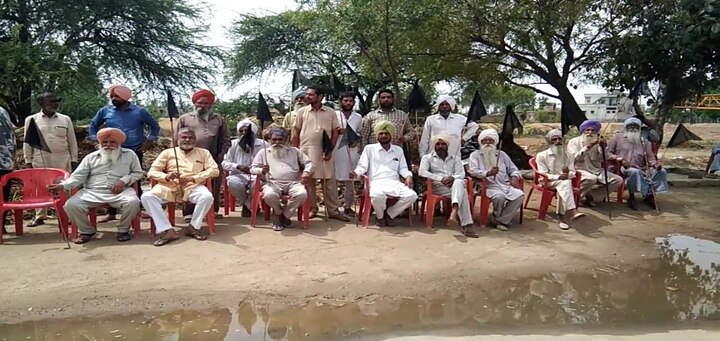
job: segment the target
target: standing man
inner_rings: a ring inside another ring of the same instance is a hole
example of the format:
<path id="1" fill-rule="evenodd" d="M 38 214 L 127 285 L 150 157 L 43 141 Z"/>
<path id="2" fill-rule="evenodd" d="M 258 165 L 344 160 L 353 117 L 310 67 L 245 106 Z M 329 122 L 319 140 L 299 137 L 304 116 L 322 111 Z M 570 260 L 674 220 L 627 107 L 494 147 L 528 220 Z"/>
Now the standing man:
<path id="1" fill-rule="evenodd" d="M 55 168 L 71 172 L 78 166 L 78 147 L 73 124 L 71 118 L 57 112 L 62 99 L 49 91 L 36 97 L 41 111 L 26 118 L 24 126 L 27 133 L 33 119 L 50 149 L 51 154 L 34 148 L 29 143 L 24 143 L 23 148 L 25 168 Z M 47 209 L 37 209 L 33 220 L 28 226 L 32 227 L 42 225 L 47 217 Z"/>
<path id="2" fill-rule="evenodd" d="M 256 155 L 267 147 L 268 143 L 261 138 L 257 138 L 258 130 L 258 126 L 249 119 L 245 119 L 237 123 L 238 139 L 232 141 L 232 145 L 226 154 L 221 164 L 223 169 L 230 173 L 227 179 L 229 192 L 242 204 L 242 217 L 250 217 L 251 197 L 248 192 L 254 184 L 256 176 L 251 174 L 250 168 Z"/>
<path id="3" fill-rule="evenodd" d="M 567 153 L 564 146 L 562 132 L 558 129 L 552 129 L 546 136 L 546 140 L 549 145 L 547 150 L 540 152 L 536 155 L 536 161 L 538 172 L 547 175 L 550 181 L 550 186 L 556 190 L 558 198 L 557 210 L 559 217 L 559 224 L 560 228 L 565 230 L 570 229 L 565 216 L 569 214 L 571 222 L 586 215 L 577 211 L 574 195 L 572 181 L 576 174 L 573 162 L 572 156 Z"/>
<path id="4" fill-rule="evenodd" d="M 641 136 L 641 122 L 638 118 L 631 117 L 624 122 L 625 133 L 615 135 L 610 139 L 608 150 L 620 160 L 622 165 L 622 173 L 626 179 L 626 184 L 629 192 L 628 205 L 632 210 L 638 210 L 637 203 L 634 193 L 639 191 L 644 198 L 644 202 L 654 209 L 656 208 L 656 204 L 654 194 L 660 193 L 664 193 L 669 191 L 666 172 L 652 151 L 652 143 Z M 651 188 L 650 185 L 654 186 L 654 192 Z"/>
<path id="5" fill-rule="evenodd" d="M 283 120 L 282 125 L 286 130 L 292 131 L 298 111 L 306 105 L 306 89 L 297 89 L 293 94 L 293 98 L 294 104 L 292 110 L 286 114 Z"/>
<path id="6" fill-rule="evenodd" d="M 15 153 L 16 147 L 15 128 L 11 120 L 8 112 L 4 108 L 0 107 L 0 176 L 10 173 L 14 170 Z M 2 188 L 3 199 L 8 200 L 9 196 L 10 196 L 11 184 L 9 183 Z M 5 232 L 5 226 L 6 218 L 10 211 L 5 211 L 2 217 L 2 231 Z"/>
<path id="7" fill-rule="evenodd" d="M 567 147 L 567 151 L 569 155 L 574 161 L 574 165 L 581 174 L 581 197 L 584 197 L 586 206 L 591 207 L 595 206 L 594 197 L 589 193 L 594 189 L 603 189 L 606 182 L 610 192 L 614 192 L 622 184 L 623 178 L 611 172 L 606 173 L 604 164 L 608 160 L 614 159 L 614 156 L 605 150 L 605 159 L 603 159 L 603 148 L 607 149 L 605 140 L 598 135 L 601 129 L 601 122 L 597 120 L 587 120 L 580 125 L 581 135 L 570 140 Z M 607 174 L 609 181 L 606 180 L 605 174 Z"/>
<path id="8" fill-rule="evenodd" d="M 419 169 L 419 176 L 432 180 L 432 188 L 433 194 L 444 196 L 451 198 L 452 210 L 448 222 L 448 226 L 455 227 L 459 224 L 463 235 L 472 238 L 478 238 L 478 236 L 473 230 L 473 222 L 471 214 L 465 178 L 465 172 L 459 155 L 453 155 L 448 152 L 450 138 L 444 135 L 434 135 L 433 142 L 434 151 L 422 157 Z M 435 209 L 429 207 L 426 209 Z"/>
<path id="9" fill-rule="evenodd" d="M 421 139 L 419 145 L 419 155 L 422 157 L 433 152 L 430 142 L 436 135 L 446 135 L 449 139 L 449 146 L 448 153 L 451 155 L 461 157 L 460 150 L 463 145 L 474 137 L 479 127 L 477 123 L 471 121 L 467 123 L 467 117 L 459 114 L 455 114 L 451 112 L 455 108 L 456 102 L 452 97 L 446 95 L 441 95 L 437 99 L 438 112 L 426 118 Z M 467 128 L 466 133 L 460 137 L 464 128 Z"/>
<path id="10" fill-rule="evenodd" d="M 362 116 L 353 110 L 355 103 L 355 94 L 351 92 L 345 92 L 340 95 L 341 110 L 337 111 L 337 117 L 340 123 L 341 130 L 344 130 L 344 134 L 342 134 L 333 155 L 335 166 L 335 176 L 338 181 L 342 181 L 344 185 L 344 213 L 349 216 L 355 216 L 356 212 L 353 211 L 352 207 L 355 199 L 353 195 L 354 181 L 349 178 L 349 172 L 355 169 L 358 163 L 360 155 L 358 146 L 361 141 L 356 141 L 350 145 L 347 130 L 351 128 L 354 132 L 359 133 L 362 125 Z"/>
<path id="11" fill-rule="evenodd" d="M 142 167 L 144 152 L 152 146 L 157 139 L 160 131 L 160 127 L 158 123 L 144 107 L 131 103 L 132 92 L 129 88 L 123 85 L 114 85 L 109 88 L 109 94 L 112 104 L 101 108 L 90 122 L 88 139 L 92 141 L 97 141 L 97 133 L 103 124 L 109 128 L 116 128 L 122 130 L 127 137 L 121 147 L 134 151 L 137 156 Z M 106 216 L 98 218 L 99 223 L 111 221 L 116 219 L 117 208 L 109 208 Z M 142 194 L 142 187 L 138 185 L 138 196 Z M 145 127 L 149 127 L 150 131 L 146 137 L 145 133 Z"/>
<path id="12" fill-rule="evenodd" d="M 481 131 L 478 137 L 480 148 L 472 153 L 469 158 L 468 174 L 475 179 L 484 179 L 487 186 L 486 193 L 493 205 L 493 212 L 490 218 L 489 224 L 502 231 L 507 231 L 511 224 L 513 217 L 523 204 L 524 198 L 524 193 L 521 189 L 520 183 L 523 181 L 519 170 L 506 153 L 496 148 L 499 141 L 499 135 L 495 129 L 486 129 Z"/>
<path id="13" fill-rule="evenodd" d="M 364 146 L 378 142 L 376 134 L 374 134 L 374 128 L 376 124 L 382 121 L 388 121 L 392 123 L 397 132 L 397 136 L 393 136 L 394 140 L 391 143 L 402 146 L 404 142 L 409 141 L 414 137 L 414 133 L 408 115 L 402 111 L 394 108 L 394 94 L 391 90 L 385 89 L 379 91 L 379 109 L 371 112 L 366 115 L 363 120 L 361 137 Z"/>
<path id="14" fill-rule="evenodd" d="M 324 201 L 328 212 L 328 217 L 346 222 L 350 220 L 345 214 L 339 211 L 337 184 L 335 176 L 335 165 L 332 159 L 332 153 L 325 154 L 323 150 L 323 133 L 327 134 L 330 138 L 332 146 L 336 145 L 341 129 L 336 113 L 330 108 L 321 104 L 324 97 L 324 92 L 318 85 L 307 86 L 306 95 L 307 106 L 300 109 L 296 118 L 292 136 L 292 145 L 306 154 L 315 167 L 310 185 L 310 199 L 313 212 L 312 216 L 316 216 L 318 209 L 317 199 L 315 194 L 316 190 L 315 183 L 318 179 L 322 180 Z"/>
<path id="15" fill-rule="evenodd" d="M 412 189 L 413 181 L 412 173 L 409 171 L 402 148 L 391 143 L 395 133 L 395 128 L 390 121 L 380 121 L 374 127 L 377 143 L 366 145 L 355 170 L 350 173 L 350 177 L 354 178 L 367 174 L 370 180 L 370 197 L 371 203 L 376 213 L 376 225 L 381 226 L 395 226 L 394 218 L 400 214 L 417 200 L 417 193 Z M 385 205 L 388 196 L 398 197 L 397 202 L 389 208 Z M 404 179 L 402 183 L 399 178 Z"/>
<path id="16" fill-rule="evenodd" d="M 184 114 L 178 119 L 175 139 L 177 144 L 177 133 L 183 128 L 190 128 L 195 132 L 197 147 L 207 149 L 211 154 L 217 165 L 220 164 L 231 143 L 228 133 L 226 122 L 223 117 L 212 112 L 216 97 L 210 90 L 202 89 L 192 94 L 193 112 Z M 214 201 L 213 206 L 216 220 L 222 218 L 222 215 L 218 213 L 220 206 L 220 190 L 222 187 L 224 179 L 224 173 L 221 172 L 219 176 L 213 179 L 213 184 L 212 193 L 214 197 Z M 183 209 L 184 221 L 189 222 L 192 216 L 194 205 L 188 203 Z"/>

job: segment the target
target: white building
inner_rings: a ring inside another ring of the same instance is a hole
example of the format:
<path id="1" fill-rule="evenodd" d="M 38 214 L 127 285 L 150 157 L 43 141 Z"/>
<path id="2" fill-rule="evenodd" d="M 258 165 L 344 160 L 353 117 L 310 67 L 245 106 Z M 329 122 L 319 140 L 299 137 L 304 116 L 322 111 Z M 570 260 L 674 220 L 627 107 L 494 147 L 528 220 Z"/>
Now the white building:
<path id="1" fill-rule="evenodd" d="M 626 94 L 618 92 L 607 92 L 605 93 L 596 93 L 584 94 L 585 102 L 579 105 L 580 109 L 584 111 L 587 119 L 596 119 L 602 121 L 612 121 L 621 122 L 634 115 L 634 110 L 632 106 L 632 101 L 628 99 Z"/>

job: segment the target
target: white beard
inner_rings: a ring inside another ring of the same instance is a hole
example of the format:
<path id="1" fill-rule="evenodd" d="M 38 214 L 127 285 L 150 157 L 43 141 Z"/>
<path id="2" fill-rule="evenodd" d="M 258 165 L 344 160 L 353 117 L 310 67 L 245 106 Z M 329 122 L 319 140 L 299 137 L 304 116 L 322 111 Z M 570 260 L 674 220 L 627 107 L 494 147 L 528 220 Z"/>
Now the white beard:
<path id="1" fill-rule="evenodd" d="M 287 153 L 287 149 L 285 146 L 281 145 L 274 145 L 271 150 L 271 154 L 276 158 L 281 159 L 285 157 Z"/>
<path id="2" fill-rule="evenodd" d="M 483 158 L 484 164 L 490 167 L 497 167 L 497 162 L 496 147 L 493 145 L 484 145 L 480 148 Z"/>
<path id="3" fill-rule="evenodd" d="M 584 141 L 584 146 L 588 146 L 596 141 L 597 141 L 597 135 L 593 134 L 591 135 L 583 135 L 584 138 L 583 143 Z"/>
<path id="4" fill-rule="evenodd" d="M 634 144 L 639 144 L 641 141 L 641 135 L 640 131 L 635 131 L 631 132 L 625 132 L 624 136 L 626 137 L 628 141 Z"/>
<path id="5" fill-rule="evenodd" d="M 559 157 L 564 157 L 565 153 L 565 150 L 563 145 L 552 145 L 550 148 L 555 155 Z"/>
<path id="6" fill-rule="evenodd" d="M 120 148 L 115 148 L 117 149 L 100 149 L 101 163 L 105 165 L 110 164 L 115 164 L 119 158 L 121 152 Z"/>

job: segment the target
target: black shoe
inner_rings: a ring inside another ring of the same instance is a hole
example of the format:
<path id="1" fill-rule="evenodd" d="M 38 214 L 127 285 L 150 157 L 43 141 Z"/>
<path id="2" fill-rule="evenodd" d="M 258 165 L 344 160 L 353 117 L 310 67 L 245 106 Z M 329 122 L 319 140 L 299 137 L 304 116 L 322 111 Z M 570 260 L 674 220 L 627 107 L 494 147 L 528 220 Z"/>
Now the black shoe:
<path id="1" fill-rule="evenodd" d="M 656 209 L 657 206 L 656 205 L 655 197 L 653 195 L 649 195 L 644 198 L 644 202 L 650 206 L 651 208 Z"/>
<path id="2" fill-rule="evenodd" d="M 251 212 L 244 204 L 242 207 L 242 211 L 241 216 L 244 217 L 251 217 Z"/>
<path id="3" fill-rule="evenodd" d="M 284 216 L 282 216 L 280 224 L 284 227 L 287 228 L 294 228 L 294 223 L 289 219 Z"/>
<path id="4" fill-rule="evenodd" d="M 638 209 L 638 205 L 636 200 L 634 196 L 630 196 L 627 201 L 628 205 L 628 207 L 632 210 L 637 211 Z"/>

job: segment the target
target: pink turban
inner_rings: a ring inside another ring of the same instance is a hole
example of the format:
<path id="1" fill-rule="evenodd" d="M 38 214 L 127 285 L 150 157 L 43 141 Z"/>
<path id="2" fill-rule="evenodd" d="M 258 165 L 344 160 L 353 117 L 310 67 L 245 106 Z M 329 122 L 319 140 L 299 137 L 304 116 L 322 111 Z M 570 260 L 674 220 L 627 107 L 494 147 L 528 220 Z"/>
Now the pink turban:
<path id="1" fill-rule="evenodd" d="M 126 101 L 129 101 L 132 95 L 131 89 L 126 86 L 122 85 L 114 85 L 109 88 L 110 97 L 114 94 L 118 97 Z"/>
<path id="2" fill-rule="evenodd" d="M 212 103 L 210 104 L 214 104 L 216 98 L 214 94 L 209 90 L 205 89 L 200 89 L 202 90 L 199 90 L 193 94 L 191 99 L 193 103 L 195 103 L 202 98 L 206 98 Z"/>
<path id="3" fill-rule="evenodd" d="M 126 139 L 126 135 L 122 130 L 115 128 L 104 128 L 99 130 L 97 134 L 97 139 L 99 143 L 109 138 L 115 138 L 118 142 L 120 144 L 124 143 Z"/>

